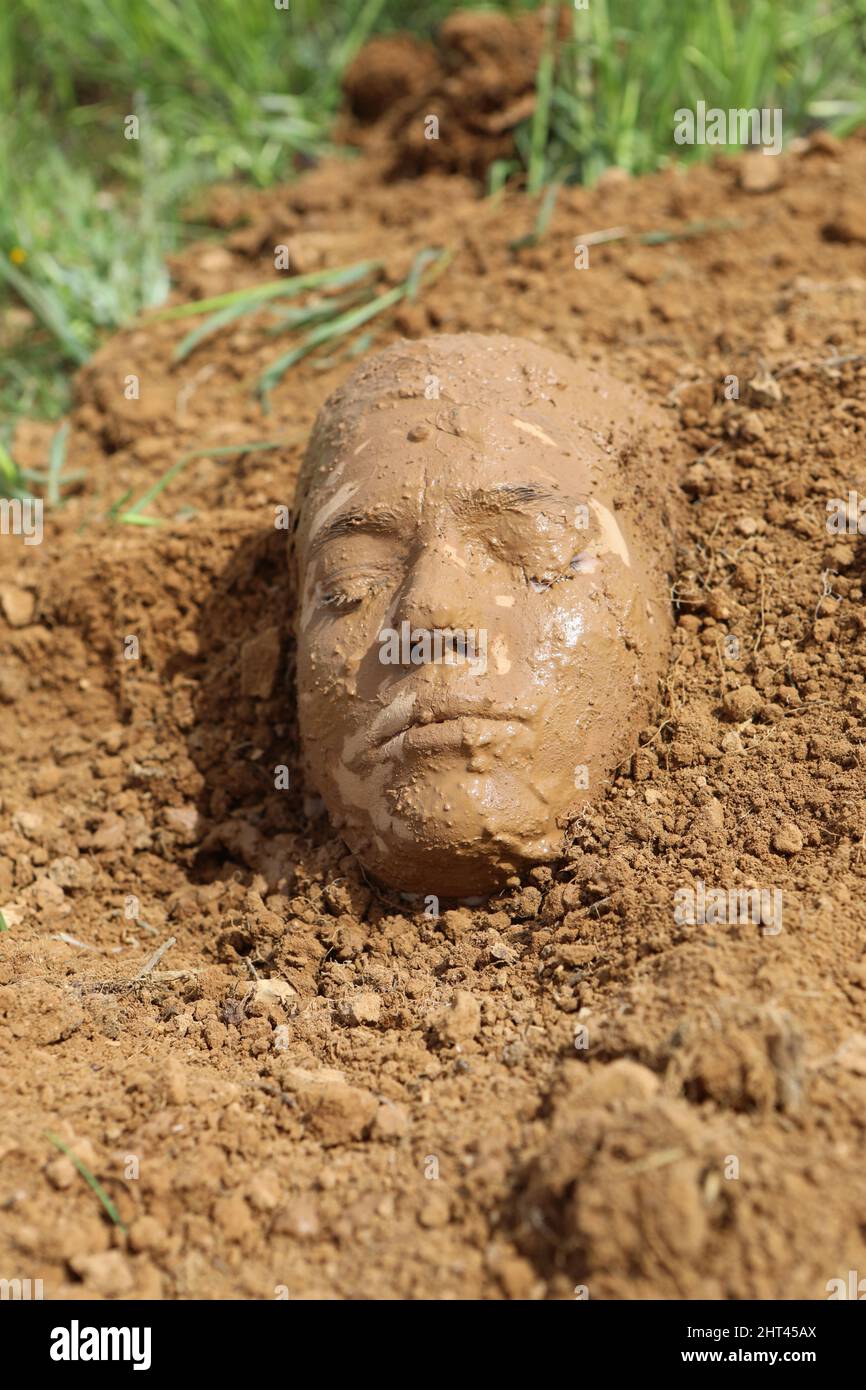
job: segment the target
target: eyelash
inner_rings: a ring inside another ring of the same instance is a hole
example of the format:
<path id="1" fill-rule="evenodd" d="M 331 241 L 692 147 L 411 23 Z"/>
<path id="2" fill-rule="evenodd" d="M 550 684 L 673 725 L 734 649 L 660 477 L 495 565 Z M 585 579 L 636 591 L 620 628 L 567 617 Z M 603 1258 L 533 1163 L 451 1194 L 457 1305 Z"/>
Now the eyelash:
<path id="1" fill-rule="evenodd" d="M 576 573 L 580 573 L 578 566 L 580 555 L 576 554 L 570 561 L 566 571 L 561 571 L 554 574 L 549 579 L 529 574 L 524 571 L 526 580 L 533 589 L 539 592 L 544 592 L 562 582 L 570 581 Z"/>
<path id="2" fill-rule="evenodd" d="M 344 585 L 339 584 L 339 579 L 332 580 L 329 585 L 320 584 L 318 590 L 318 601 L 323 606 L 332 608 L 342 612 L 347 612 L 358 606 L 384 585 L 384 579 L 370 576 L 361 576 L 345 581 Z M 358 593 L 350 592 L 351 588 L 362 586 L 362 592 Z"/>
<path id="3" fill-rule="evenodd" d="M 531 588 L 537 592 L 545 592 L 552 588 L 556 584 L 566 580 L 570 576 L 563 574 L 559 574 L 548 580 L 536 578 L 530 576 L 528 581 Z"/>

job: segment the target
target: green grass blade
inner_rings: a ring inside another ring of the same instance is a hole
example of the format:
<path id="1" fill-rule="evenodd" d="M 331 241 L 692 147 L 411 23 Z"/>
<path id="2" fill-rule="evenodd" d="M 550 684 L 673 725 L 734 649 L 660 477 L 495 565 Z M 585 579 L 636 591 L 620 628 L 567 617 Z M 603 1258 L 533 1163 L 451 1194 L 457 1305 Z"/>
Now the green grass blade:
<path id="1" fill-rule="evenodd" d="M 277 321 L 268 327 L 267 331 L 270 336 L 302 328 L 321 320 L 335 317 L 339 312 L 358 302 L 359 293 L 336 296 L 291 310 L 279 315 Z"/>
<path id="2" fill-rule="evenodd" d="M 286 446 L 286 440 L 271 440 L 239 445 L 231 445 L 193 450 L 182 455 L 128 510 L 121 512 L 120 508 L 130 494 L 126 493 L 110 510 L 109 515 L 111 520 L 124 524 L 147 526 L 158 526 L 164 524 L 161 519 L 142 515 L 143 509 L 155 501 L 192 460 L 199 457 L 221 457 L 240 456 Z"/>
<path id="3" fill-rule="evenodd" d="M 532 231 L 508 243 L 508 249 L 513 252 L 528 247 L 536 245 L 544 235 L 549 225 L 561 187 L 561 182 L 552 182 L 547 188 L 540 202 L 535 224 Z"/>
<path id="4" fill-rule="evenodd" d="M 405 293 L 404 285 L 400 285 L 355 310 L 348 312 L 310 332 L 300 344 L 279 358 L 260 376 L 255 390 L 264 403 L 287 370 L 301 360 L 316 348 L 336 337 L 352 332 L 378 314 L 398 303 Z"/>
<path id="5" fill-rule="evenodd" d="M 0 253 L 0 274 L 54 336 L 62 349 L 65 356 L 82 365 L 89 358 L 89 351 L 75 334 L 58 299 L 19 271 Z"/>
<path id="6" fill-rule="evenodd" d="M 15 484 L 20 476 L 20 471 L 5 446 L 0 442 L 0 473 L 5 481 Z"/>
<path id="7" fill-rule="evenodd" d="M 186 336 L 173 352 L 172 361 L 179 362 L 185 360 L 195 349 L 222 329 L 248 313 L 257 312 L 263 304 L 278 298 L 294 297 L 309 288 L 341 289 L 368 276 L 377 263 L 366 261 L 347 267 L 315 273 L 315 283 L 312 276 L 297 277 L 235 293 L 234 302 L 227 304 Z M 301 310 L 301 317 L 310 312 Z"/>
<path id="8" fill-rule="evenodd" d="M 558 17 L 558 6 L 551 5 L 546 19 L 544 35 L 536 82 L 536 97 L 531 126 L 531 149 L 526 190 L 531 195 L 537 194 L 543 186 L 545 179 L 555 64 L 555 30 Z"/>
<path id="9" fill-rule="evenodd" d="M 416 257 L 405 281 L 367 303 L 348 311 L 313 330 L 294 348 L 276 360 L 260 377 L 255 390 L 266 407 L 268 396 L 287 371 L 319 346 L 351 333 L 372 319 L 398 303 L 412 291 L 413 295 L 421 283 L 428 283 L 445 269 L 453 254 L 449 249 L 439 250 L 424 248 Z M 435 257 L 435 264 L 429 264 Z"/>
<path id="10" fill-rule="evenodd" d="M 13 500 L 21 500 L 30 495 L 22 486 L 24 475 L 17 465 L 4 445 L 0 442 L 0 496 Z"/>
<path id="11" fill-rule="evenodd" d="M 636 240 L 642 244 L 649 245 L 661 245 L 672 241 L 687 240 L 720 231 L 734 230 L 742 225 L 741 219 L 711 219 L 698 221 L 688 224 L 683 228 L 672 231 L 652 231 L 637 235 Z"/>
<path id="12" fill-rule="evenodd" d="M 379 260 L 367 260 L 342 268 L 317 271 L 300 276 L 290 277 L 256 286 L 230 292 L 204 300 L 193 301 L 156 312 L 150 315 L 148 321 L 163 321 L 195 316 L 241 304 L 250 309 L 273 298 L 296 295 L 305 291 L 327 285 L 340 289 L 353 281 L 346 276 L 358 278 L 381 268 L 383 263 Z"/>
<path id="13" fill-rule="evenodd" d="M 172 354 L 172 361 L 176 363 L 184 361 L 202 343 L 225 327 L 250 311 L 250 306 L 246 301 L 238 304 L 228 306 L 219 311 L 184 337 Z"/>
<path id="14" fill-rule="evenodd" d="M 415 300 L 428 266 L 438 262 L 442 253 L 439 248 L 424 248 L 415 258 L 405 283 L 405 296 L 411 303 Z"/>
<path id="15" fill-rule="evenodd" d="M 64 467 L 70 426 L 67 420 L 60 427 L 53 436 L 50 447 L 47 487 L 48 503 L 53 506 L 59 505 L 61 500 L 60 481 Z"/>
<path id="16" fill-rule="evenodd" d="M 46 1132 L 45 1136 L 53 1145 L 70 1159 L 79 1173 L 85 1180 L 99 1200 L 113 1223 L 125 1232 L 126 1228 L 121 1220 L 115 1205 L 99 1181 L 85 1164 L 63 1140 L 50 1132 Z"/>
<path id="17" fill-rule="evenodd" d="M 342 73 L 343 69 L 370 35 L 385 4 L 385 0 L 367 0 L 362 6 L 353 24 L 336 53 L 332 71 L 338 74 Z"/>

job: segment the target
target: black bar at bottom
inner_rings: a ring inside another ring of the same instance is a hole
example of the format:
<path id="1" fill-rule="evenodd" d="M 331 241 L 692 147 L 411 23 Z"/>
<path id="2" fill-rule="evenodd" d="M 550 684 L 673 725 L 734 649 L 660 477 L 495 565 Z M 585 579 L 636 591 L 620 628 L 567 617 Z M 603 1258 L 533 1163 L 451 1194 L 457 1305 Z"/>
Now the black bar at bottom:
<path id="1" fill-rule="evenodd" d="M 762 1366 L 772 1371 L 798 1364 L 827 1375 L 857 1362 L 866 1329 L 858 1308 L 839 1306 L 846 1301 L 767 1303 L 641 1302 L 594 1302 L 577 1299 L 572 1303 L 473 1304 L 421 1302 L 379 1306 L 370 1302 L 72 1302 L 0 1301 L 0 1324 L 4 1348 L 21 1371 L 38 1373 L 58 1382 L 129 1373 L 143 1381 L 145 1377 L 188 1372 L 199 1380 L 293 1374 L 310 1355 L 324 1360 L 320 1370 L 331 1382 L 343 1367 L 355 1375 L 363 1364 L 396 1375 L 407 1335 L 416 1352 L 438 1352 L 429 1369 L 440 1382 L 457 1368 L 447 1353 L 449 1336 L 460 1338 L 458 1364 L 475 1348 L 489 1380 L 492 1362 L 500 1356 L 507 1371 L 518 1345 L 527 1356 L 545 1346 L 525 1340 L 550 1331 L 567 1339 L 562 1346 L 575 1369 L 602 1364 L 608 1372 L 668 1373 L 676 1368 L 699 1373 L 706 1367 Z M 415 1379 L 418 1371 L 404 1365 L 401 1375 Z"/>

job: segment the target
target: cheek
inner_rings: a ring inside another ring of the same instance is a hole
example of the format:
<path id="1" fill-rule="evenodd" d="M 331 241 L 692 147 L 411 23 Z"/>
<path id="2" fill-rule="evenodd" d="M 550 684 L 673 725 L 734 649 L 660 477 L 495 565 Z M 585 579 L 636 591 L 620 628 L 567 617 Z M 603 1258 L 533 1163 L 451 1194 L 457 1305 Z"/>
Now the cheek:
<path id="1" fill-rule="evenodd" d="M 378 636 L 386 616 L 386 602 L 365 604 L 362 611 L 346 614 L 337 619 L 319 617 L 311 623 L 301 637 L 298 648 L 298 687 L 300 704 L 309 726 L 322 723 L 333 717 L 334 710 L 342 705 L 349 707 L 357 703 L 359 695 L 366 696 L 367 690 L 359 691 L 359 678 L 366 688 L 368 681 L 371 654 L 379 650 Z"/>
<path id="2" fill-rule="evenodd" d="M 343 625 L 339 636 L 330 639 L 320 631 L 311 635 L 299 652 L 298 667 L 299 686 L 302 697 L 312 695 L 324 699 L 330 699 L 346 689 L 363 656 L 358 643 Z"/>
<path id="3" fill-rule="evenodd" d="M 576 593 L 576 586 L 570 584 L 554 587 L 545 592 L 529 594 L 520 606 L 517 631 L 529 678 L 539 685 L 558 679 L 564 671 L 575 673 L 585 669 L 590 646 L 597 639 L 601 625 L 599 608 L 588 593 Z"/>
<path id="4" fill-rule="evenodd" d="M 580 660 L 586 622 L 585 604 L 579 601 L 564 602 L 554 589 L 541 593 L 525 588 L 520 592 L 500 595 L 487 613 L 487 672 L 489 676 L 507 678 L 510 683 L 534 687 L 540 693 L 557 680 L 560 669 L 573 667 Z"/>
<path id="5" fill-rule="evenodd" d="M 550 621 L 548 629 L 551 647 L 560 650 L 570 661 L 574 660 L 575 653 L 586 644 L 587 630 L 592 618 L 584 602 L 570 605 L 562 605 Z"/>

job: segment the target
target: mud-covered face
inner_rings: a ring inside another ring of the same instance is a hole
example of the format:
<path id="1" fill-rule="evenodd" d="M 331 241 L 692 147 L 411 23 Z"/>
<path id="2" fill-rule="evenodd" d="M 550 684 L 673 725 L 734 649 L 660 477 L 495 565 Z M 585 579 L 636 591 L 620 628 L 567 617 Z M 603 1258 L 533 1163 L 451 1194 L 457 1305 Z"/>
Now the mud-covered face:
<path id="1" fill-rule="evenodd" d="M 617 514 L 603 460 L 580 454 L 536 419 L 412 401 L 368 413 L 345 442 L 334 465 L 304 499 L 297 540 L 299 712 L 307 775 L 323 796 L 333 823 L 368 869 L 391 887 L 446 898 L 487 892 L 520 867 L 557 856 L 563 839 L 557 822 L 568 807 L 596 791 L 616 758 L 641 688 L 641 657 L 661 634 L 631 537 L 635 520 Z"/>

